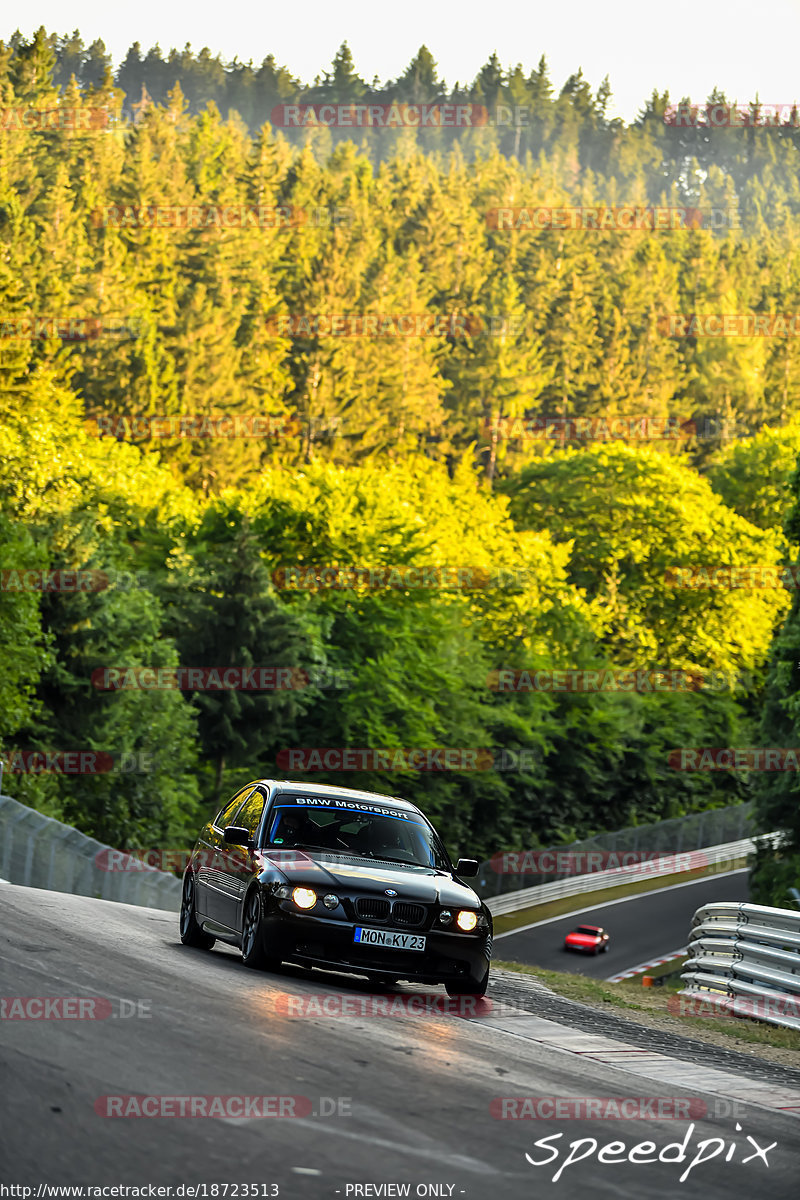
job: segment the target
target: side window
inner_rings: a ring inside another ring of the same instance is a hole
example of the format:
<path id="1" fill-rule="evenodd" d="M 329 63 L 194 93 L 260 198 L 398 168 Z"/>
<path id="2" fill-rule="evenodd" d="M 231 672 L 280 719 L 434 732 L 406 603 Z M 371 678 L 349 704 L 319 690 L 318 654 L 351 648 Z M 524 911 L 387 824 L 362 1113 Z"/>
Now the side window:
<path id="1" fill-rule="evenodd" d="M 238 810 L 250 795 L 253 789 L 248 786 L 238 792 L 215 819 L 214 824 L 217 828 L 223 829 L 227 826 L 235 823 L 233 818 Z"/>
<path id="2" fill-rule="evenodd" d="M 255 789 L 238 814 L 235 823 L 248 829 L 250 836 L 254 837 L 263 812 L 265 797 L 259 790 Z"/>

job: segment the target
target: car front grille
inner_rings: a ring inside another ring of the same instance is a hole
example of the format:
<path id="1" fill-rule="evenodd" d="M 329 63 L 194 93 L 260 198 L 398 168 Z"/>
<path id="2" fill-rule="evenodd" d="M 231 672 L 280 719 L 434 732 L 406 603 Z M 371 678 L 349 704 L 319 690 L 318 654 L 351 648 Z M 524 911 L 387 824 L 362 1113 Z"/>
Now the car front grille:
<path id="1" fill-rule="evenodd" d="M 381 898 L 369 897 L 361 897 L 356 900 L 356 911 L 359 917 L 375 920 L 385 920 L 388 918 L 390 909 L 389 901 Z"/>
<path id="2" fill-rule="evenodd" d="M 393 919 L 396 923 L 410 926 L 418 926 L 424 923 L 426 912 L 423 905 L 399 901 L 395 901 L 392 910 L 392 915 Z"/>

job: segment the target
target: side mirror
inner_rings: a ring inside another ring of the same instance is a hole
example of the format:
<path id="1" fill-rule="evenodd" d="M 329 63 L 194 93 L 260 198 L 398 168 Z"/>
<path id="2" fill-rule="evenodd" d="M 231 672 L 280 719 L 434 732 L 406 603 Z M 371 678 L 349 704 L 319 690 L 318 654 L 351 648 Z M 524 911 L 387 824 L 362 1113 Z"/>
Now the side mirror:
<path id="1" fill-rule="evenodd" d="M 478 876 L 479 871 L 479 864 L 478 860 L 468 859 L 458 859 L 456 866 L 456 874 L 466 878 Z"/>
<path id="2" fill-rule="evenodd" d="M 223 836 L 225 843 L 234 845 L 247 846 L 250 841 L 250 834 L 248 829 L 244 827 L 229 826 L 224 829 Z"/>

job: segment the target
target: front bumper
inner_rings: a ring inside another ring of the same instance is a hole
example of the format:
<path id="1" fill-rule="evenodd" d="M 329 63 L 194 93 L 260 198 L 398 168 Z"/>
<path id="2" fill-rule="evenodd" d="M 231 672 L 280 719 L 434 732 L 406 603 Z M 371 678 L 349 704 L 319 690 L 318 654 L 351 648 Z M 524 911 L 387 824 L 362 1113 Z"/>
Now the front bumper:
<path id="1" fill-rule="evenodd" d="M 354 943 L 354 931 L 357 925 L 372 927 L 368 921 L 351 922 L 286 911 L 282 908 L 264 917 L 262 926 L 268 954 L 283 960 L 351 973 L 424 983 L 440 983 L 469 976 L 482 979 L 488 966 L 491 937 L 488 929 L 468 934 L 435 929 L 403 929 L 392 927 L 397 932 L 418 934 L 427 938 L 425 951 L 405 951 Z"/>

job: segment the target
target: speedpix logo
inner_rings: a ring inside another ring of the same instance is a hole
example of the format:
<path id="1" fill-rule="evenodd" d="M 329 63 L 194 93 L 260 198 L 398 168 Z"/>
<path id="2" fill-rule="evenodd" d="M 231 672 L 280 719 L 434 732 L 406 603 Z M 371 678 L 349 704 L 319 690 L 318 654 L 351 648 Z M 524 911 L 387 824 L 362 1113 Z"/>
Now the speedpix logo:
<path id="1" fill-rule="evenodd" d="M 777 1146 L 777 1141 L 763 1146 L 748 1134 L 744 1144 L 733 1138 L 729 1145 L 723 1137 L 708 1138 L 698 1141 L 695 1151 L 693 1140 L 696 1126 L 692 1122 L 681 1140 L 668 1143 L 659 1152 L 655 1141 L 641 1141 L 630 1147 L 622 1140 L 612 1141 L 600 1146 L 597 1139 L 590 1137 L 577 1139 L 568 1143 L 569 1151 L 552 1176 L 552 1182 L 557 1182 L 567 1167 L 596 1156 L 597 1163 L 618 1168 L 623 1164 L 671 1163 L 682 1164 L 688 1160 L 690 1149 L 695 1154 L 677 1181 L 684 1183 L 694 1168 L 717 1158 L 725 1152 L 724 1162 L 744 1165 L 757 1159 L 769 1168 L 768 1153 Z M 566 1151 L 567 1143 L 554 1144 L 564 1137 L 564 1133 L 556 1133 L 535 1141 L 533 1149 L 545 1152 L 549 1157 L 535 1157 L 526 1152 L 524 1157 L 532 1167 L 549 1167 L 558 1162 L 561 1152 Z M 738 1133 L 742 1131 L 742 1125 L 737 1121 L 735 1128 Z M 739 1149 L 741 1156 L 737 1162 L 736 1154 Z M 714 1181 L 718 1186 L 718 1175 Z"/>

